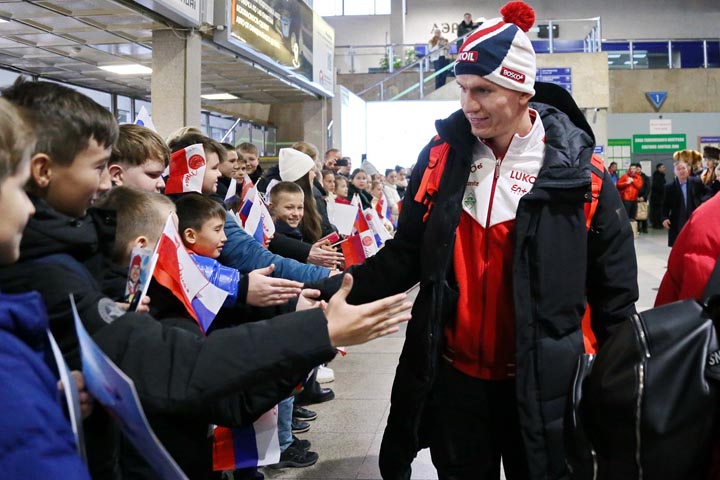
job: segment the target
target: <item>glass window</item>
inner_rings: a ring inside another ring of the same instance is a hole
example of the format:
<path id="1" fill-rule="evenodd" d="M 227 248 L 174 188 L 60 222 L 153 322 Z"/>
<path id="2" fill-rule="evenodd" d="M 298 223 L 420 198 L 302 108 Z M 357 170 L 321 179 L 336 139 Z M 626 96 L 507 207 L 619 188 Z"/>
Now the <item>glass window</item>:
<path id="1" fill-rule="evenodd" d="M 375 0 L 352 0 L 344 2 L 344 15 L 373 15 L 375 12 Z"/>
<path id="2" fill-rule="evenodd" d="M 262 127 L 256 125 L 252 125 L 251 130 L 251 142 L 256 146 L 258 150 L 260 155 L 264 155 L 265 149 L 265 137 L 264 132 Z"/>
<path id="3" fill-rule="evenodd" d="M 267 127 L 265 131 L 265 156 L 273 156 L 277 155 L 277 127 Z"/>
<path id="4" fill-rule="evenodd" d="M 139 99 L 134 99 L 135 111 L 135 112 L 139 112 L 141 107 L 144 106 L 148 112 L 152 114 L 151 103 L 147 101 Z"/>
<path id="5" fill-rule="evenodd" d="M 77 91 L 89 97 L 102 106 L 112 111 L 111 97 L 110 93 L 103 92 L 92 89 L 85 88 L 83 87 L 73 86 Z"/>
<path id="6" fill-rule="evenodd" d="M 324 16 L 339 16 L 343 15 L 343 0 L 314 0 L 314 9 L 319 15 Z"/>
<path id="7" fill-rule="evenodd" d="M 116 117 L 117 121 L 121 124 L 126 123 L 133 123 L 135 120 L 132 115 L 132 101 L 129 97 L 118 95 L 116 99 L 116 108 L 117 106 Z"/>
<path id="8" fill-rule="evenodd" d="M 0 87 L 4 87 L 9 85 L 13 83 L 20 75 L 20 74 L 12 71 L 0 69 Z"/>
<path id="9" fill-rule="evenodd" d="M 635 42 L 633 45 L 633 56 L 634 68 L 650 68 L 648 69 L 668 68 L 669 64 L 668 59 L 668 42 Z"/>
<path id="10" fill-rule="evenodd" d="M 720 41 L 707 41 L 708 68 L 720 68 Z"/>
<path id="11" fill-rule="evenodd" d="M 375 15 L 391 14 L 391 0 L 375 0 Z"/>
<path id="12" fill-rule="evenodd" d="M 250 123 L 246 122 L 240 122 L 235 130 L 235 138 L 234 143 L 236 146 L 242 143 L 250 143 Z"/>

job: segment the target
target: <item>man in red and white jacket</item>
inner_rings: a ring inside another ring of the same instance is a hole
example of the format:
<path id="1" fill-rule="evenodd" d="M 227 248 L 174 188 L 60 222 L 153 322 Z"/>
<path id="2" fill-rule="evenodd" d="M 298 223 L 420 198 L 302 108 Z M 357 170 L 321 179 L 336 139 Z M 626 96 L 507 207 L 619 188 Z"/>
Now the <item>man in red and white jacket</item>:
<path id="1" fill-rule="evenodd" d="M 632 234 L 617 191 L 607 171 L 596 169 L 603 186 L 597 192 L 591 186 L 593 138 L 588 124 L 568 93 L 558 87 L 556 107 L 530 102 L 535 92 L 535 55 L 525 31 L 533 24 L 534 12 L 522 2 L 512 2 L 500 10 L 504 17 L 487 21 L 464 41 L 455 68 L 462 109 L 436 123 L 437 135 L 420 154 L 406 193 L 396 235 L 377 255 L 350 269 L 356 281 L 348 301 L 357 302 L 420 284 L 392 392 L 392 403 L 380 453 L 380 470 L 384 479 L 410 479 L 410 465 L 418 450 L 429 446 L 440 479 L 499 479 L 501 458 L 507 479 L 559 480 L 568 478 L 563 441 L 563 419 L 567 396 L 579 354 L 586 350 L 581 322 L 589 303 L 593 333 L 600 344 L 610 335 L 609 328 L 633 312 L 637 294 L 637 275 Z M 585 207 L 596 192 L 597 202 L 590 228 L 586 228 Z M 333 277 L 321 286 L 327 296 L 340 281 Z M 574 115 L 572 121 L 559 107 Z"/>
<path id="2" fill-rule="evenodd" d="M 629 219 L 635 219 L 637 211 L 637 204 L 639 193 L 643 186 L 643 181 L 638 164 L 632 163 L 629 168 L 628 172 L 619 179 L 616 185 L 619 192 Z"/>

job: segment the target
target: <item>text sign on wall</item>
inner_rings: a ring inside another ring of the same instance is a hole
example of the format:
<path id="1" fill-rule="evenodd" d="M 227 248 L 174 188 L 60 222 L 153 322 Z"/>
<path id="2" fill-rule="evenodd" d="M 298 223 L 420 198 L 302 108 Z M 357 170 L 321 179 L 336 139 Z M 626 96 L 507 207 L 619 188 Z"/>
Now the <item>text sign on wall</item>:
<path id="1" fill-rule="evenodd" d="M 557 84 L 572 94 L 572 79 L 571 68 L 537 68 L 536 81 L 538 81 Z"/>
<path id="2" fill-rule="evenodd" d="M 665 153 L 673 153 L 678 150 L 686 149 L 687 142 L 685 134 L 653 135 L 644 135 L 633 135 L 633 153 L 638 154 Z"/>

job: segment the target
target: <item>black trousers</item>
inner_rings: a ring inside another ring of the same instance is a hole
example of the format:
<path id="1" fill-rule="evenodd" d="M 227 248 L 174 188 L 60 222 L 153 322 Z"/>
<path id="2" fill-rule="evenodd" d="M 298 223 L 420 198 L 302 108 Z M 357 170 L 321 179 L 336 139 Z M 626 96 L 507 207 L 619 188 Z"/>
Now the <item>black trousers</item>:
<path id="1" fill-rule="evenodd" d="M 465 375 L 443 361 L 439 369 L 439 375 L 430 397 L 426 419 L 430 423 L 422 428 L 429 433 L 431 457 L 440 480 L 499 480 L 501 457 L 507 480 L 523 480 L 529 478 L 527 463 L 518 420 L 514 381 L 485 381 Z"/>

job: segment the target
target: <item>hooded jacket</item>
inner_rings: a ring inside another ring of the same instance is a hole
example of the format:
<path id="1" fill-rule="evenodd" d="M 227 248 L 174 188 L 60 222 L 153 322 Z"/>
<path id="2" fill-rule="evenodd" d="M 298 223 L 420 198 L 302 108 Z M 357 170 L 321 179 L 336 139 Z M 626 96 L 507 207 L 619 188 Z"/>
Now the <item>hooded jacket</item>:
<path id="1" fill-rule="evenodd" d="M 593 330 L 600 344 L 610 335 L 610 327 L 632 313 L 638 295 L 632 233 L 617 192 L 608 173 L 604 172 L 603 185 L 590 231 L 585 228 L 584 203 L 591 200 L 591 159 L 594 143 L 589 134 L 574 125 L 565 114 L 545 104 L 533 104 L 546 131 L 545 159 L 531 190 L 522 197 L 517 208 L 513 246 L 513 296 L 515 311 L 516 383 L 519 420 L 531 477 L 536 480 L 567 479 L 562 432 L 566 399 L 578 355 L 584 352 L 581 322 L 587 304 L 591 306 Z M 453 260 L 456 233 L 462 209 L 462 201 L 472 162 L 472 148 L 476 141 L 461 110 L 435 124 L 440 139 L 432 141 L 421 153 L 409 184 L 396 234 L 379 253 L 351 271 L 356 281 L 348 301 L 360 303 L 405 290 L 419 281 L 421 288 L 415 301 L 393 387 L 390 413 L 380 452 L 380 468 L 384 479 L 409 479 L 411 461 L 433 433 L 424 428 L 425 404 L 434 383 L 443 348 L 445 327 L 455 319 L 458 296 Z M 427 206 L 413 200 L 428 164 L 430 147 L 444 141 L 450 145 L 445 170 L 426 221 Z M 337 288 L 340 278 L 326 280 L 324 295 Z"/>
<path id="2" fill-rule="evenodd" d="M 0 470 L 6 478 L 52 478 L 89 479 L 89 473 L 78 455 L 70 425 L 63 412 L 56 377 L 48 366 L 50 361 L 55 369 L 53 356 L 49 351 L 47 332 L 48 322 L 42 300 L 36 291 L 14 295 L 0 294 L 0 385 L 0 431 L 4 432 L 0 438 Z"/>

